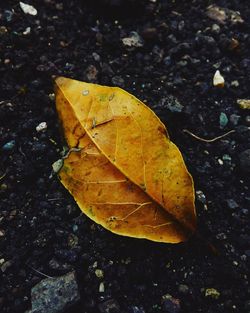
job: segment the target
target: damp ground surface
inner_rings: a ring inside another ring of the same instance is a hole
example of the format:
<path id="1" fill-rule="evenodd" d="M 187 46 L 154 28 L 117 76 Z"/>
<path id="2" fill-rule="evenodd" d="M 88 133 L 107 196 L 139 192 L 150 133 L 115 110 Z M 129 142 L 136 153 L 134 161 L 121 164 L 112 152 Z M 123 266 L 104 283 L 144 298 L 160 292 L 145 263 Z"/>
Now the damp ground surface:
<path id="1" fill-rule="evenodd" d="M 31 288 L 48 275 L 52 277 L 75 271 L 80 292 L 81 300 L 71 308 L 71 312 L 121 312 L 125 313 L 190 312 L 250 312 L 249 260 L 250 256 L 250 238 L 249 231 L 250 111 L 239 108 L 237 99 L 250 99 L 250 1 L 219 0 L 216 5 L 241 13 L 222 22 L 207 16 L 207 6 L 213 3 L 205 0 L 183 1 L 85 1 L 75 0 L 61 1 L 47 0 L 27 1 L 37 9 L 37 15 L 24 14 L 17 1 L 6 1 L 0 3 L 0 198 L 0 311 L 4 313 L 24 312 L 31 307 Z M 60 75 L 100 84 L 122 87 L 148 104 L 166 124 L 171 138 L 178 146 L 194 179 L 197 196 L 198 232 L 216 247 L 219 255 L 213 255 L 202 242 L 194 238 L 185 244 L 170 245 L 116 236 L 96 224 L 82 214 L 74 201 L 55 176 L 51 177 L 51 164 L 59 158 L 64 145 L 55 108 L 52 77 Z M 214 138 L 230 131 L 235 131 L 220 140 L 210 143 L 193 138 L 185 129 L 203 138 Z M 217 68 L 225 79 L 225 88 L 214 88 L 212 82 Z M 128 47 L 121 39 L 133 36 L 136 46 Z M 42 122 L 47 122 L 47 129 L 39 132 L 35 128 Z M 102 270 L 103 275 L 97 275 L 96 269 Z M 173 297 L 168 301 L 167 293 Z"/>

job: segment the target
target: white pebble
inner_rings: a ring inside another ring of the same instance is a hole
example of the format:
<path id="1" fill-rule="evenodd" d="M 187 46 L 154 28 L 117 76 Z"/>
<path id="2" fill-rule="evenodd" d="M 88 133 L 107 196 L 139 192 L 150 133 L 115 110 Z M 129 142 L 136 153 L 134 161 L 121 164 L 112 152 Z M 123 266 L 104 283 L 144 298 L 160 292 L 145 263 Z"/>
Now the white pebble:
<path id="1" fill-rule="evenodd" d="M 37 15 L 37 10 L 31 5 L 21 2 L 19 2 L 20 6 L 22 10 L 25 14 L 33 15 L 33 16 Z"/>
<path id="2" fill-rule="evenodd" d="M 31 27 L 27 27 L 23 32 L 23 35 L 29 35 L 31 31 Z"/>
<path id="3" fill-rule="evenodd" d="M 223 161 L 220 159 L 218 159 L 218 163 L 221 165 L 223 165 Z"/>
<path id="4" fill-rule="evenodd" d="M 220 88 L 224 87 L 225 82 L 224 78 L 221 74 L 219 70 L 216 70 L 216 71 L 213 78 L 213 85 L 217 87 L 222 87 Z"/>
<path id="5" fill-rule="evenodd" d="M 46 122 L 42 122 L 37 126 L 36 127 L 36 131 L 38 132 L 45 131 L 47 128 L 47 123 Z"/>
<path id="6" fill-rule="evenodd" d="M 103 282 L 101 282 L 99 286 L 99 292 L 102 293 L 105 291 L 105 287 Z"/>

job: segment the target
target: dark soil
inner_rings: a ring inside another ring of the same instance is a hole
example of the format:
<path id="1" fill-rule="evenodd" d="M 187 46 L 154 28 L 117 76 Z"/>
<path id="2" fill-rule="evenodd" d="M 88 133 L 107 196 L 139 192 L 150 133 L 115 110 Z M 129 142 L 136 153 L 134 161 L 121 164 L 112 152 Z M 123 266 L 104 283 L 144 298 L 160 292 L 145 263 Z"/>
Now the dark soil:
<path id="1" fill-rule="evenodd" d="M 213 27 L 216 22 L 206 16 L 206 7 L 212 2 L 207 0 L 159 1 L 140 1 L 26 0 L 38 10 L 37 16 L 23 14 L 18 1 L 4 1 L 0 3 L 0 148 L 0 198 L 0 312 L 23 312 L 30 307 L 30 292 L 32 287 L 45 277 L 37 271 L 50 276 L 58 276 L 75 269 L 81 294 L 81 304 L 71 312 L 102 312 L 99 304 L 111 299 L 120 305 L 120 309 L 114 308 L 113 312 L 171 312 L 162 301 L 162 296 L 169 294 L 180 301 L 181 312 L 250 312 L 250 290 L 248 273 L 250 253 L 249 216 L 249 153 L 241 153 L 250 148 L 249 126 L 250 120 L 250 111 L 239 109 L 237 99 L 250 97 L 250 0 L 217 0 L 217 5 L 241 12 L 244 23 L 229 22 Z M 53 75 L 62 75 L 76 79 L 110 85 L 119 85 L 150 105 L 166 124 L 172 139 L 179 147 L 193 176 L 197 193 L 198 231 L 217 248 L 219 255 L 213 255 L 200 240 L 193 238 L 187 243 L 175 245 L 163 244 L 117 236 L 107 231 L 81 214 L 74 201 L 55 176 L 50 178 L 52 163 L 60 158 L 63 145 L 53 97 Z M 135 31 L 145 40 L 142 47 L 130 49 L 123 44 L 121 39 L 129 36 L 130 31 Z M 232 129 L 237 131 L 215 142 L 206 143 L 193 138 L 182 130 L 187 129 L 202 137 L 213 138 Z M 165 104 L 169 95 L 176 97 L 184 107 L 182 112 L 171 112 Z M 217 67 L 225 78 L 225 87 L 221 89 L 213 87 L 212 79 Z M 215 288 L 220 294 L 217 299 L 205 295 L 206 288 Z M 36 132 L 36 125 L 45 121 L 48 127 L 45 132 Z M 95 274 L 95 264 L 104 272 L 104 279 L 98 278 Z M 226 125 L 220 124 L 220 113 L 225 113 L 229 120 Z M 102 280 L 105 285 L 105 293 L 99 293 L 99 285 Z M 232 38 L 238 39 L 238 48 L 232 48 Z"/>

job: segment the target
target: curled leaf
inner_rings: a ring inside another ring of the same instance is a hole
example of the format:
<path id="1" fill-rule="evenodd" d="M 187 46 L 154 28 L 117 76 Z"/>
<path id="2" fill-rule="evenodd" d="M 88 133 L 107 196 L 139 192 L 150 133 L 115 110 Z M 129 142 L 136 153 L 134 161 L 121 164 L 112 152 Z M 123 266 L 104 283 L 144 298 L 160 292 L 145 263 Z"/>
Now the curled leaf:
<path id="1" fill-rule="evenodd" d="M 74 147 L 81 148 L 81 151 L 71 152 L 59 173 L 60 180 L 70 192 L 83 212 L 95 221 L 111 231 L 118 234 L 157 241 L 175 243 L 186 240 L 196 229 L 196 216 L 194 204 L 194 190 L 192 178 L 187 170 L 180 152 L 176 146 L 170 141 L 165 127 L 159 119 L 147 106 L 130 94 L 119 88 L 102 86 L 60 77 L 56 79 L 56 102 L 59 118 L 62 123 L 65 137 L 70 148 Z"/>

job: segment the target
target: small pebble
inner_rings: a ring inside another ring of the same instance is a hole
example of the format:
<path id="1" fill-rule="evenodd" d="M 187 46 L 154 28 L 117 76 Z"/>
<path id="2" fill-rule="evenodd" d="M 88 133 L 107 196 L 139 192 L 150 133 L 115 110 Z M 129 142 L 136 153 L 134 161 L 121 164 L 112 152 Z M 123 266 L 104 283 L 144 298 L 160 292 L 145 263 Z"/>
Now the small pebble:
<path id="1" fill-rule="evenodd" d="M 235 87 L 239 87 L 239 82 L 236 80 L 235 80 L 231 82 L 231 86 Z"/>
<path id="2" fill-rule="evenodd" d="M 103 282 L 101 282 L 99 286 L 99 292 L 101 293 L 105 292 L 105 287 Z"/>
<path id="3" fill-rule="evenodd" d="M 188 286 L 184 284 L 180 284 L 178 288 L 179 292 L 183 294 L 188 294 L 189 292 L 189 287 Z"/>
<path id="4" fill-rule="evenodd" d="M 114 76 L 113 78 L 112 76 L 112 81 L 113 85 L 121 87 L 124 87 L 124 79 L 120 76 Z"/>
<path id="5" fill-rule="evenodd" d="M 169 294 L 167 294 L 163 296 L 162 299 L 163 308 L 164 312 L 171 313 L 179 313 L 181 308 L 180 307 L 180 300 L 173 297 Z"/>
<path id="6" fill-rule="evenodd" d="M 238 98 L 237 103 L 241 109 L 250 109 L 250 100 L 248 99 L 239 99 Z"/>
<path id="7" fill-rule="evenodd" d="M 229 119 L 230 119 L 231 124 L 235 126 L 237 126 L 240 119 L 240 116 L 236 114 L 231 114 Z"/>
<path id="8" fill-rule="evenodd" d="M 33 16 L 37 15 L 37 10 L 31 5 L 21 2 L 19 2 L 19 4 L 22 10 L 25 14 L 28 14 Z"/>
<path id="9" fill-rule="evenodd" d="M 13 12 L 9 10 L 5 10 L 4 12 L 4 16 L 7 22 L 11 22 L 14 14 Z"/>
<path id="10" fill-rule="evenodd" d="M 3 35 L 7 33 L 8 31 L 6 27 L 4 26 L 0 26 L 0 35 Z"/>
<path id="11" fill-rule="evenodd" d="M 135 306 L 131 306 L 130 308 L 129 306 L 128 312 L 131 313 L 145 313 L 145 312 L 144 308 L 140 306 L 141 307 Z"/>
<path id="12" fill-rule="evenodd" d="M 196 192 L 197 200 L 204 204 L 206 204 L 206 197 L 202 191 L 201 190 L 197 190 Z"/>
<path id="13" fill-rule="evenodd" d="M 30 34 L 31 30 L 31 27 L 27 27 L 23 32 L 23 36 L 24 34 L 25 36 Z"/>
<path id="14" fill-rule="evenodd" d="M 51 93 L 48 95 L 50 100 L 53 101 L 55 100 L 55 94 L 53 93 Z"/>
<path id="15" fill-rule="evenodd" d="M 222 157 L 222 159 L 224 162 L 231 163 L 231 159 L 230 155 L 226 154 L 225 153 Z"/>
<path id="16" fill-rule="evenodd" d="M 95 272 L 96 277 L 99 278 L 103 278 L 104 276 L 104 274 L 102 270 L 100 269 L 96 269 Z"/>
<path id="17" fill-rule="evenodd" d="M 213 85 L 216 87 L 223 88 L 225 84 L 225 82 L 224 78 L 221 74 L 219 70 L 216 70 L 216 71 L 213 78 Z"/>
<path id="18" fill-rule="evenodd" d="M 209 297 L 214 299 L 218 299 L 220 296 L 220 292 L 214 288 L 207 288 L 205 291 L 205 297 Z"/>
<path id="19" fill-rule="evenodd" d="M 160 100 L 159 105 L 159 106 L 163 108 L 167 108 L 169 110 L 174 113 L 178 113 L 182 112 L 182 111 L 184 107 L 179 101 L 177 98 L 171 95 L 167 96 L 169 97 L 165 97 Z"/>
<path id="20" fill-rule="evenodd" d="M 52 164 L 52 168 L 54 173 L 58 173 L 62 167 L 63 165 L 63 159 L 60 159 L 56 161 Z"/>
<path id="21" fill-rule="evenodd" d="M 4 262 L 1 266 L 1 271 L 4 272 L 12 265 L 12 262 L 11 261 L 8 261 Z"/>
<path id="22" fill-rule="evenodd" d="M 226 201 L 227 205 L 229 209 L 237 209 L 239 206 L 234 199 L 229 199 L 227 200 Z"/>
<path id="23" fill-rule="evenodd" d="M 237 39 L 233 38 L 232 38 L 229 46 L 229 50 L 234 51 L 232 50 L 236 50 L 239 46 L 239 41 Z"/>
<path id="24" fill-rule="evenodd" d="M 98 307 L 98 312 L 103 313 L 120 313 L 120 306 L 115 299 L 110 299 L 106 301 L 99 304 Z"/>
<path id="25" fill-rule="evenodd" d="M 129 36 L 130 37 L 123 38 L 122 41 L 125 46 L 130 47 L 142 47 L 143 45 L 143 40 L 137 32 L 133 31 L 132 31 Z"/>
<path id="26" fill-rule="evenodd" d="M 2 149 L 6 151 L 8 151 L 12 150 L 15 146 L 15 140 L 12 140 L 3 145 Z"/>
<path id="27" fill-rule="evenodd" d="M 243 23 L 244 21 L 241 16 L 240 13 L 241 12 L 231 10 L 227 8 L 220 7 L 215 4 L 212 4 L 207 7 L 207 11 L 206 13 L 209 18 L 214 20 L 218 23 L 223 24 L 225 24 L 226 21 L 230 21 L 232 24 Z"/>
<path id="28" fill-rule="evenodd" d="M 218 159 L 218 163 L 221 165 L 223 165 L 224 164 L 222 160 L 220 159 Z"/>
<path id="29" fill-rule="evenodd" d="M 249 126 L 250 124 L 250 115 L 249 115 L 245 117 L 246 124 Z"/>
<path id="30" fill-rule="evenodd" d="M 227 116 L 223 111 L 220 115 L 219 122 L 220 120 L 220 127 L 223 128 L 228 124 L 228 117 Z"/>
<path id="31" fill-rule="evenodd" d="M 92 53 L 93 58 L 96 62 L 100 62 L 101 58 L 100 55 L 95 52 Z"/>
<path id="32" fill-rule="evenodd" d="M 39 132 L 45 131 L 47 128 L 47 123 L 45 122 L 41 122 L 40 124 L 36 126 L 36 131 Z"/>
<path id="33" fill-rule="evenodd" d="M 220 33 L 220 29 L 221 30 L 219 25 L 217 24 L 213 24 L 212 27 L 212 31 L 217 34 Z"/>
<path id="34" fill-rule="evenodd" d="M 91 82 L 95 82 L 97 79 L 98 72 L 97 68 L 93 65 L 89 65 L 86 70 L 85 73 L 88 81 Z"/>

